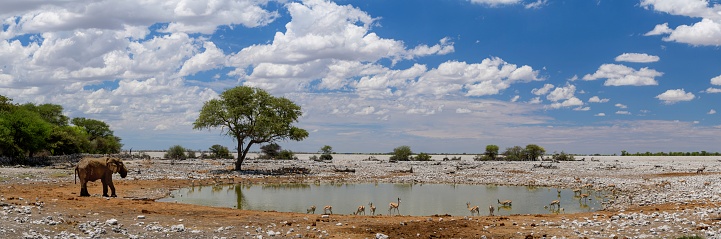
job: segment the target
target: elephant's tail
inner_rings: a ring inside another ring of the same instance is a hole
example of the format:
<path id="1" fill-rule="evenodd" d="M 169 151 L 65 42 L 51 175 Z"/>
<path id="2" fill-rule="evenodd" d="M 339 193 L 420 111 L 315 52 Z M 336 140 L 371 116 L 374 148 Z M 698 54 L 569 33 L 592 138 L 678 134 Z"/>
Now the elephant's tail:
<path id="1" fill-rule="evenodd" d="M 77 179 L 78 169 L 79 168 L 75 167 L 75 174 L 74 181 L 75 179 L 75 184 L 77 184 Z"/>

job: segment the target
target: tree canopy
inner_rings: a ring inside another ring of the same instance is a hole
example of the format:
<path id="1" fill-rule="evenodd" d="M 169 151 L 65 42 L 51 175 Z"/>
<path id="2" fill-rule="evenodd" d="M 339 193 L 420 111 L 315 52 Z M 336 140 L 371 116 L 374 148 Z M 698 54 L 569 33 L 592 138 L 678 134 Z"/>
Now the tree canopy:
<path id="1" fill-rule="evenodd" d="M 527 145 L 525 150 L 527 155 L 527 160 L 531 160 L 532 161 L 536 160 L 540 157 L 542 157 L 545 153 L 545 149 L 542 147 L 534 144 L 531 144 Z"/>
<path id="2" fill-rule="evenodd" d="M 320 150 L 321 154 L 320 159 L 323 160 L 332 160 L 333 158 L 331 154 L 333 153 L 333 151 L 332 147 L 328 145 L 324 145 Z"/>
<path id="3" fill-rule="evenodd" d="M 63 114 L 63 107 L 55 104 L 43 104 L 39 105 L 28 103 L 20 105 L 12 103 L 12 99 L 0 95 L 0 156 L 6 156 L 16 159 L 22 159 L 26 157 L 32 157 L 36 153 L 55 155 L 60 155 L 82 153 L 119 153 L 121 148 L 120 138 L 115 136 L 108 125 L 102 121 L 82 118 L 76 118 L 72 120 L 73 125 L 69 125 L 69 117 Z"/>
<path id="4" fill-rule="evenodd" d="M 192 127 L 197 130 L 215 128 L 219 127 L 229 136 L 233 137 L 236 141 L 239 154 L 235 164 L 235 170 L 241 170 L 241 166 L 252 145 L 275 142 L 281 140 L 290 140 L 299 141 L 304 139 L 309 135 L 306 130 L 293 126 L 302 114 L 301 107 L 286 98 L 273 96 L 261 89 L 247 86 L 240 86 L 226 90 L 221 94 L 219 99 L 215 99 L 205 102 L 198 117 Z"/>
<path id="5" fill-rule="evenodd" d="M 395 148 L 394 149 L 391 157 L 390 158 L 391 161 L 408 161 L 413 153 L 412 152 L 410 146 L 402 145 L 404 146 L 399 146 Z"/>
<path id="6" fill-rule="evenodd" d="M 495 160 L 499 152 L 499 146 L 495 145 L 487 145 L 486 148 L 485 153 L 484 153 L 487 158 L 488 156 L 488 160 Z"/>
<path id="7" fill-rule="evenodd" d="M 233 157 L 230 153 L 229 149 L 227 147 L 217 144 L 213 145 L 209 148 L 209 149 L 211 153 L 210 158 L 232 159 Z"/>

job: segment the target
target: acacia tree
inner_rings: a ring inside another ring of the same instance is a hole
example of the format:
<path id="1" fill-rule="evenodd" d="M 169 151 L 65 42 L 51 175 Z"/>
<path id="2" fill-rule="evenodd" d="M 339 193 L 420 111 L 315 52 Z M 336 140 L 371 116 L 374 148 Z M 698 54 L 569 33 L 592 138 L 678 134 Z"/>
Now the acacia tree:
<path id="1" fill-rule="evenodd" d="M 233 158 L 228 148 L 224 146 L 217 144 L 213 145 L 209 148 L 209 149 L 211 153 L 211 157 L 216 158 L 226 159 L 229 158 Z"/>
<path id="2" fill-rule="evenodd" d="M 324 145 L 320 150 L 321 154 L 320 159 L 323 160 L 332 160 L 333 157 L 332 156 L 333 151 L 332 147 L 328 145 Z"/>
<path id="3" fill-rule="evenodd" d="M 533 161 L 537 160 L 538 158 L 543 156 L 545 153 L 545 149 L 542 147 L 534 144 L 530 144 L 526 146 L 525 151 L 527 155 L 527 159 Z"/>
<path id="4" fill-rule="evenodd" d="M 505 157 L 506 160 L 511 161 L 519 161 L 524 159 L 525 153 L 525 149 L 520 146 L 514 146 L 509 148 L 508 147 L 504 153 Z"/>
<path id="5" fill-rule="evenodd" d="M 498 155 L 499 150 L 499 146 L 495 145 L 487 145 L 486 148 L 484 155 L 489 159 L 487 160 L 495 160 L 497 155 Z"/>
<path id="6" fill-rule="evenodd" d="M 241 170 L 241 166 L 252 145 L 257 144 L 270 143 L 280 140 L 288 139 L 298 141 L 305 139 L 309 134 L 306 130 L 293 126 L 302 114 L 301 107 L 283 97 L 274 97 L 262 89 L 245 86 L 240 86 L 226 90 L 221 94 L 219 99 L 215 99 L 205 102 L 198 117 L 194 123 L 193 128 L 199 130 L 219 127 L 229 136 L 233 137 L 236 141 L 239 155 L 235 163 L 235 170 Z"/>
<path id="7" fill-rule="evenodd" d="M 277 158 L 280 154 L 281 148 L 282 150 L 281 146 L 276 143 L 271 143 L 260 147 L 262 154 L 261 158 L 269 159 L 273 159 Z"/>
<path id="8" fill-rule="evenodd" d="M 390 158 L 391 161 L 408 161 L 413 153 L 412 152 L 410 146 L 403 145 L 395 148 L 394 147 L 393 154 Z"/>

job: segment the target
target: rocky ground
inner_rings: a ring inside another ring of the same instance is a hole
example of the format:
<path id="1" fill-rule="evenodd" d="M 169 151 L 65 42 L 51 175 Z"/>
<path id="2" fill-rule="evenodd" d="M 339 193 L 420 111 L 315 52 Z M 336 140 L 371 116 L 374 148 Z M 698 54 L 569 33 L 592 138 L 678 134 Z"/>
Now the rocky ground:
<path id="1" fill-rule="evenodd" d="M 0 167 L 0 238 L 345 238 L 615 238 L 671 238 L 696 235 L 706 238 L 721 238 L 721 176 L 721 157 L 576 157 L 585 161 L 552 163 L 528 162 L 475 162 L 470 155 L 459 155 L 460 161 L 441 161 L 442 156 L 434 156 L 432 162 L 407 162 L 389 163 L 385 155 L 369 160 L 369 155 L 334 155 L 334 161 L 320 162 L 308 160 L 308 155 L 299 155 L 300 160 L 288 161 L 247 160 L 243 169 L 258 171 L 301 168 L 311 170 L 309 175 L 271 176 L 232 171 L 233 162 L 228 160 L 184 160 L 171 165 L 169 160 L 125 160 L 130 172 L 126 178 L 114 177 L 119 198 L 104 198 L 99 195 L 102 190 L 99 182 L 89 184 L 90 197 L 78 197 L 79 186 L 73 183 L 73 165 L 57 165 L 50 167 Z M 428 216 L 385 216 L 321 215 L 252 211 L 158 202 L 153 200 L 165 197 L 173 189 L 197 184 L 302 182 L 316 182 L 458 183 L 542 186 L 574 188 L 589 184 L 596 188 L 615 191 L 617 195 L 605 205 L 605 209 L 591 213 L 495 216 L 440 215 Z M 352 168 L 354 173 L 337 171 Z M 696 173 L 698 168 L 705 168 L 704 172 Z"/>

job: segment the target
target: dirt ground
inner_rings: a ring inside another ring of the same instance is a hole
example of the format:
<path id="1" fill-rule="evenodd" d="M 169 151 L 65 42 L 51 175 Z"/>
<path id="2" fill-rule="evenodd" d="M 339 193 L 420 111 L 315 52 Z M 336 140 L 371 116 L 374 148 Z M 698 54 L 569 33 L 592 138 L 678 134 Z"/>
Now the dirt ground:
<path id="1" fill-rule="evenodd" d="M 115 185 L 118 191 L 119 198 L 105 198 L 98 195 L 102 191 L 100 182 L 90 183 L 88 187 L 92 197 L 79 197 L 80 185 L 73 183 L 73 174 L 67 175 L 68 169 L 56 171 L 42 171 L 45 175 L 39 175 L 31 171 L 25 179 L 0 176 L 0 194 L 5 205 L 26 205 L 40 202 L 44 205 L 41 214 L 63 216 L 64 222 L 58 225 L 38 225 L 27 223 L 31 227 L 36 227 L 35 231 L 56 232 L 66 230 L 81 234 L 75 229 L 78 223 L 95 220 L 103 222 L 111 218 L 117 219 L 121 224 L 130 225 L 141 220 L 167 226 L 182 223 L 191 230 L 210 232 L 222 227 L 234 227 L 226 230 L 224 236 L 244 238 L 248 225 L 262 227 L 269 225 L 276 225 L 277 230 L 293 228 L 305 238 L 327 237 L 338 238 L 375 238 L 378 232 L 393 238 L 479 238 L 483 236 L 490 238 L 550 238 L 554 236 L 574 238 L 578 237 L 574 230 L 555 227 L 540 226 L 539 222 L 551 222 L 565 220 L 582 220 L 590 218 L 608 218 L 618 213 L 611 211 L 598 211 L 593 213 L 497 216 L 478 216 L 474 217 L 441 215 L 427 216 L 371 216 L 331 215 L 325 218 L 318 214 L 305 214 L 238 210 L 230 208 L 220 208 L 153 201 L 167 195 L 171 190 L 196 184 L 211 184 L 211 180 L 199 181 L 164 179 L 158 180 L 136 180 L 115 178 Z M 709 206 L 702 202 L 683 205 L 673 204 L 631 208 L 624 212 L 645 211 L 673 212 L 700 206 Z M 257 179 L 242 179 L 253 183 L 285 182 L 291 179 L 282 175 Z M 50 182 L 35 182 L 26 178 L 50 177 Z M 306 227 L 318 228 L 326 234 L 304 231 Z M 4 234 L 10 237 L 23 237 L 21 232 Z M 211 233 L 197 235 L 198 238 L 214 237 Z M 383 211 L 385 206 L 378 205 L 379 211 Z M 481 210 L 481 214 L 488 214 L 487 210 Z M 110 234 L 101 237 L 116 237 Z M 138 215 L 143 215 L 145 219 L 139 219 Z M 142 235 L 142 230 L 134 233 Z"/>

